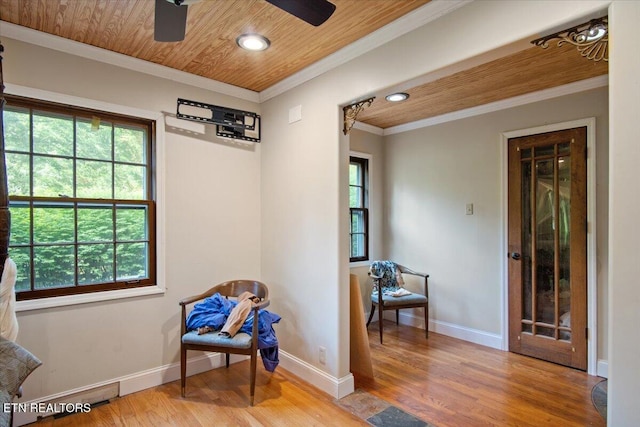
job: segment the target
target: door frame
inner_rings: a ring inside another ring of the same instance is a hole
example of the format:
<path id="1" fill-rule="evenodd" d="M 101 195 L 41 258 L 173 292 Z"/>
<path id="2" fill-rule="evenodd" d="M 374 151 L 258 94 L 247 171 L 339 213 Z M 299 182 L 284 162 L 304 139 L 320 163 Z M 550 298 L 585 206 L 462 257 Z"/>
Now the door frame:
<path id="1" fill-rule="evenodd" d="M 508 262 L 507 258 L 508 238 L 508 139 L 513 138 L 579 127 L 587 127 L 587 271 L 587 326 L 589 330 L 589 336 L 587 342 L 587 374 L 592 375 L 597 375 L 597 358 L 598 340 L 597 317 L 598 312 L 596 254 L 597 243 L 596 236 L 596 154 L 595 146 L 596 140 L 596 121 L 595 117 L 588 118 L 511 131 L 501 133 L 501 142 L 500 151 L 502 158 L 502 168 L 501 175 L 502 189 L 501 193 L 503 233 L 501 265 L 502 270 L 501 321 L 502 349 L 508 351 L 509 345 L 508 322 Z"/>

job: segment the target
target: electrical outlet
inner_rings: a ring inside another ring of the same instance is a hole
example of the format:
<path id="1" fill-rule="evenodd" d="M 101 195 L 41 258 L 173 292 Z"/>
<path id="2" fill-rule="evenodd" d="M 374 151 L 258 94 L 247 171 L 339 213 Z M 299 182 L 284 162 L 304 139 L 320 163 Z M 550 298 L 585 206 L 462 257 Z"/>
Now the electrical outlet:
<path id="1" fill-rule="evenodd" d="M 320 348 L 319 346 L 319 363 L 324 364 L 322 365 L 326 364 L 326 348 L 321 346 Z"/>

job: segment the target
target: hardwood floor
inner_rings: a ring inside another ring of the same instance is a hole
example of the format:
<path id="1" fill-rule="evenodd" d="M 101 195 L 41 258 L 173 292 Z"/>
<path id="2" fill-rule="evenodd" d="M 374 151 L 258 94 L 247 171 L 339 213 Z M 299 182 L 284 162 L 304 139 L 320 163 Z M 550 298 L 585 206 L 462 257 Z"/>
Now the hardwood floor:
<path id="1" fill-rule="evenodd" d="M 602 426 L 606 424 L 591 404 L 591 388 L 602 379 L 572 369 L 530 358 L 469 343 L 434 333 L 426 341 L 423 330 L 385 322 L 385 345 L 379 345 L 377 325 L 372 323 L 369 330 L 375 381 L 355 381 L 357 387 L 437 427 L 458 426 Z M 256 405 L 248 407 L 248 361 L 232 365 L 228 370 L 222 368 L 190 377 L 187 381 L 187 398 L 181 399 L 178 381 L 112 400 L 109 404 L 96 407 L 89 413 L 42 420 L 35 425 L 56 426 L 345 426 L 370 425 L 336 404 L 333 398 L 311 386 L 281 368 L 271 375 L 259 366 L 256 387 Z"/>
<path id="2" fill-rule="evenodd" d="M 602 378 L 590 376 L 584 372 L 532 358 L 498 350 L 433 333 L 426 340 L 422 330 L 384 321 L 384 345 L 379 344 L 377 323 L 370 326 L 369 335 L 374 371 L 375 382 L 356 382 L 356 387 L 362 388 L 423 420 L 439 427 L 458 426 L 605 426 L 606 422 L 595 409 L 591 401 L 591 390 Z"/>
<path id="3" fill-rule="evenodd" d="M 147 426 L 151 427 L 172 426 L 192 427 L 197 426 L 333 426 L 367 426 L 367 423 L 339 407 L 331 396 L 300 380 L 280 367 L 272 374 L 265 371 L 260 362 L 257 370 L 255 406 L 249 407 L 249 361 L 231 364 L 230 369 L 220 368 L 187 378 L 186 397 L 181 399 L 179 380 L 119 398 L 114 399 L 108 404 L 93 408 L 91 412 L 74 414 L 57 419 L 50 417 L 33 425 L 40 426 Z"/>

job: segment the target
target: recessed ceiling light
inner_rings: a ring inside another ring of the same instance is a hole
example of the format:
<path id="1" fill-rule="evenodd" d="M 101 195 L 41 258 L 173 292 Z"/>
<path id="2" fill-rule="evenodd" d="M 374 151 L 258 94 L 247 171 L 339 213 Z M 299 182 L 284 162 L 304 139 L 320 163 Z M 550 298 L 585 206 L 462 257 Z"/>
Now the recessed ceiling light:
<path id="1" fill-rule="evenodd" d="M 265 37 L 259 34 L 242 34 L 236 39 L 237 45 L 246 50 L 253 51 L 262 51 L 267 49 L 270 45 L 270 41 Z"/>
<path id="2" fill-rule="evenodd" d="M 384 98 L 388 101 L 393 102 L 398 102 L 403 101 L 409 98 L 409 94 L 405 93 L 396 93 L 388 95 Z"/>

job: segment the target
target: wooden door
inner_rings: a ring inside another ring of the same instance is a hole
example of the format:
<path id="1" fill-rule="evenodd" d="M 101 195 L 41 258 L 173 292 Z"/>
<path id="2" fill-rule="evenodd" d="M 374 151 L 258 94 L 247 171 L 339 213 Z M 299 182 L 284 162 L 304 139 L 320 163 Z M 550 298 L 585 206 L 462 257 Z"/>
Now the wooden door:
<path id="1" fill-rule="evenodd" d="M 509 347 L 510 351 L 585 370 L 587 366 L 587 325 L 586 178 L 586 127 L 508 139 L 508 237 L 509 323 Z"/>

